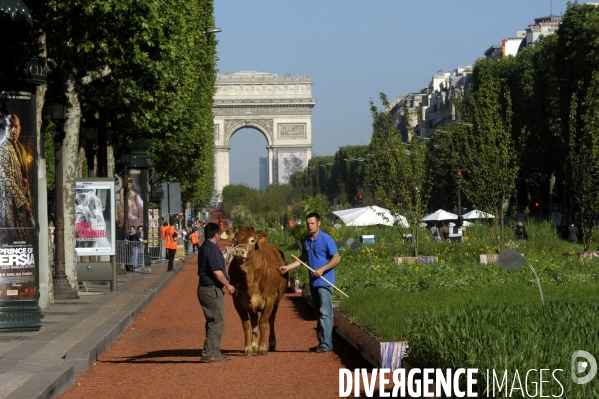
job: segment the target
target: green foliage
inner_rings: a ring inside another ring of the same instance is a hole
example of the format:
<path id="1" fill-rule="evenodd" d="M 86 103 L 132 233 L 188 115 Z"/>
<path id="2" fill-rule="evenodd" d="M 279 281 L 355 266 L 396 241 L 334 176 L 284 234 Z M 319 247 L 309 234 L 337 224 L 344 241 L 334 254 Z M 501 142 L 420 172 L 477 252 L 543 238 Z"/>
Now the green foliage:
<path id="1" fill-rule="evenodd" d="M 239 206 L 243 206 L 244 210 L 244 220 L 249 223 L 251 220 L 258 221 L 263 219 L 265 223 L 270 225 L 277 224 L 282 224 L 285 214 L 290 215 L 292 208 L 292 201 L 295 197 L 294 192 L 290 185 L 271 185 L 265 190 L 259 190 L 248 187 L 244 185 L 228 185 L 223 190 L 223 209 L 226 215 L 231 218 L 234 209 Z M 238 221 L 234 220 L 235 228 L 241 227 Z"/>
<path id="2" fill-rule="evenodd" d="M 491 286 L 470 290 L 430 290 L 418 292 L 372 289 L 353 289 L 348 292 L 350 298 L 341 302 L 342 311 L 384 341 L 409 341 L 408 361 L 412 367 L 429 368 L 478 368 L 480 377 L 478 387 L 479 397 L 486 387 L 486 369 L 496 369 L 501 375 L 506 368 L 509 374 L 508 381 L 512 381 L 516 369 L 523 373 L 530 369 L 563 369 L 557 376 L 563 386 L 567 397 L 596 397 L 599 393 L 598 384 L 575 385 L 570 377 L 570 361 L 573 352 L 580 349 L 599 354 L 599 344 L 595 338 L 599 323 L 599 305 L 596 294 L 597 287 L 584 284 L 544 285 L 545 306 L 541 305 L 537 288 L 531 285 L 517 284 L 505 284 L 500 286 Z M 560 387 L 554 381 L 544 384 L 544 394 L 560 395 Z M 529 384 L 529 392 L 534 392 L 535 387 Z"/>
<path id="3" fill-rule="evenodd" d="M 381 93 L 380 96 L 384 109 L 379 110 L 372 101 L 370 103 L 374 126 L 373 136 L 371 141 L 373 181 L 376 187 L 376 197 L 395 215 L 403 215 L 407 220 L 411 229 L 414 255 L 419 256 L 419 221 L 427 214 L 428 190 L 428 172 L 425 167 L 426 163 L 426 144 L 423 138 L 415 136 L 410 124 L 407 103 L 404 103 L 402 118 L 402 127 L 406 130 L 409 143 L 403 141 L 401 132 L 395 126 L 390 110 L 390 105 L 385 94 Z"/>
<path id="4" fill-rule="evenodd" d="M 478 60 L 474 69 L 474 93 L 459 103 L 458 108 L 461 122 L 452 126 L 450 138 L 452 147 L 452 156 L 453 170 L 463 170 L 463 178 L 459 177 L 461 186 L 475 209 L 490 213 L 496 216 L 496 220 L 486 219 L 489 229 L 489 238 L 498 252 L 503 249 L 504 233 L 503 215 L 515 184 L 519 168 L 517 161 L 519 157 L 513 137 L 511 121 L 513 116 L 511 95 L 505 81 L 501 79 L 498 71 L 501 67 L 501 63 L 493 60 Z"/>
<path id="5" fill-rule="evenodd" d="M 50 60 L 49 89 L 56 94 L 65 92 L 65 82 L 69 76 L 78 83 L 76 91 L 84 112 L 93 114 L 101 108 L 106 110 L 114 139 L 122 144 L 151 138 L 150 154 L 154 160 L 155 168 L 165 180 L 182 182 L 182 195 L 184 200 L 199 204 L 209 202 L 213 187 L 213 121 L 212 106 L 216 75 L 215 61 L 216 39 L 203 31 L 214 26 L 213 0 L 174 0 L 167 3 L 160 0 L 140 1 L 91 0 L 86 2 L 54 0 L 31 0 L 30 7 L 35 10 L 35 25 L 46 35 L 48 54 Z"/>
<path id="6" fill-rule="evenodd" d="M 594 235 L 597 230 L 597 211 L 599 207 L 599 152 L 599 73 L 596 72 L 582 104 L 578 104 L 577 95 L 573 94 L 571 105 L 570 124 L 569 150 L 570 171 L 572 180 L 573 200 L 579 211 L 579 220 L 583 233 L 583 239 L 585 250 L 590 250 L 593 241 Z M 582 113 L 580 120 L 577 116 Z"/>
<path id="7" fill-rule="evenodd" d="M 339 248 L 342 262 L 336 269 L 338 286 L 343 290 L 362 288 L 380 288 L 405 291 L 454 288 L 463 289 L 514 283 L 530 285 L 536 284 L 534 277 L 526 267 L 512 273 L 494 264 L 480 264 L 480 255 L 493 253 L 493 244 L 489 241 L 487 226 L 478 223 L 468 228 L 463 243 L 445 243 L 433 242 L 425 228 L 421 229 L 420 256 L 437 256 L 438 263 L 395 263 L 394 258 L 414 255 L 410 243 L 403 244 L 402 231 L 392 227 L 382 226 L 333 228 L 331 222 L 325 220 L 320 227 L 337 241 L 346 241 L 350 238 L 357 242 L 361 235 L 375 235 L 375 244 L 364 244 L 362 251 L 356 252 L 346 246 Z M 524 254 L 535 267 L 543 284 L 553 284 L 557 285 L 571 283 L 599 284 L 599 267 L 596 260 L 569 258 L 563 254 L 574 254 L 582 249 L 582 245 L 574 245 L 557 237 L 554 226 L 548 222 L 524 222 L 529 235 L 529 240 L 516 240 L 513 230 L 507 236 L 505 246 Z M 294 237 L 293 245 L 284 239 L 278 240 L 286 251 L 299 251 L 297 243 L 306 235 L 305 225 L 296 225 L 293 229 L 282 231 L 281 234 Z M 303 272 L 296 277 L 305 285 L 308 281 Z"/>
<path id="8" fill-rule="evenodd" d="M 331 201 L 336 197 L 339 204 L 347 204 L 357 200 L 358 194 L 364 194 L 364 205 L 374 204 L 369 160 L 372 155 L 370 146 L 346 146 L 339 149 L 333 157 L 314 157 L 309 162 L 308 168 L 302 171 L 295 172 L 290 178 L 290 184 L 299 197 L 305 198 L 323 194 Z"/>

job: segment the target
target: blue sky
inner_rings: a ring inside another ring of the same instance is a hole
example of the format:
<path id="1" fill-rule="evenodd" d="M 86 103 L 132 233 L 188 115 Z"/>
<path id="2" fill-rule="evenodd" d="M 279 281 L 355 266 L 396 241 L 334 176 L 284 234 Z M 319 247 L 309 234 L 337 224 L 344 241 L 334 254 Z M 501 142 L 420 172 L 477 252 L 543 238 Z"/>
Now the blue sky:
<path id="1" fill-rule="evenodd" d="M 463 0 L 459 1 L 437 0 L 406 1 L 402 0 L 335 0 L 215 0 L 216 26 L 224 30 L 218 34 L 218 69 L 221 74 L 249 70 L 287 75 L 306 75 L 311 76 L 313 97 L 317 99 L 312 116 L 313 151 L 315 155 L 333 155 L 340 146 L 368 143 L 371 134 L 370 99 L 377 99 L 380 91 L 392 99 L 399 95 L 422 90 L 436 72 L 473 64 L 492 44 L 500 44 L 501 39 L 515 36 L 516 31 L 523 30 L 537 18 L 550 15 L 550 8 L 555 16 L 563 14 L 568 2 L 564 0 Z M 266 139 L 256 130 L 244 129 L 236 132 L 231 141 L 230 184 L 244 183 L 252 187 L 259 187 L 259 157 L 266 156 Z"/>

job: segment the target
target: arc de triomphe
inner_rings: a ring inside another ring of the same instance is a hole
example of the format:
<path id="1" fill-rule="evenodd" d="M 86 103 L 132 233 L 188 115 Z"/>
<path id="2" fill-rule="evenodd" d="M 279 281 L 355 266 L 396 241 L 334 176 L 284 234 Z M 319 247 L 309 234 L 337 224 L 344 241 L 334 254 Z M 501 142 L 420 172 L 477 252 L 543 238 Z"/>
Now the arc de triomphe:
<path id="1" fill-rule="evenodd" d="M 304 170 L 311 156 L 311 113 L 316 101 L 311 95 L 311 79 L 306 76 L 279 76 L 275 74 L 247 71 L 217 75 L 213 109 L 214 117 L 215 160 L 215 190 L 221 194 L 223 187 L 229 184 L 229 160 L 230 140 L 234 133 L 240 129 L 248 127 L 254 128 L 261 132 L 267 140 L 268 160 L 268 183 L 288 183 L 290 175 L 297 170 Z M 257 162 L 246 166 L 259 172 L 259 166 Z"/>

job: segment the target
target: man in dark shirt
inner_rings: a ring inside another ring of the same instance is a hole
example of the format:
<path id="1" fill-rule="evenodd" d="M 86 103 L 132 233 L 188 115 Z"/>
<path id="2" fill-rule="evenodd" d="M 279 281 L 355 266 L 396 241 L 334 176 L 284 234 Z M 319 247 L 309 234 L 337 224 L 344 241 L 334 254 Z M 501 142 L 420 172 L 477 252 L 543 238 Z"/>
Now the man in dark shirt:
<path id="1" fill-rule="evenodd" d="M 128 244 L 130 251 L 130 256 L 128 264 L 125 265 L 127 271 L 137 271 L 138 261 L 138 256 L 141 236 L 140 232 L 136 231 L 134 226 L 130 226 L 130 231 L 125 234 L 125 240 L 132 243 Z"/>
<path id="2" fill-rule="evenodd" d="M 568 241 L 569 241 L 574 244 L 576 244 L 578 239 L 578 229 L 573 222 L 568 228 Z"/>
<path id="3" fill-rule="evenodd" d="M 205 240 L 198 252 L 198 273 L 199 277 L 198 298 L 205 316 L 206 337 L 202 354 L 201 363 L 222 362 L 231 358 L 220 353 L 220 345 L 224 331 L 225 323 L 224 301 L 223 286 L 232 295 L 236 289 L 228 282 L 229 278 L 226 269 L 223 255 L 217 245 L 220 240 L 220 229 L 217 223 L 208 223 L 204 228 Z"/>

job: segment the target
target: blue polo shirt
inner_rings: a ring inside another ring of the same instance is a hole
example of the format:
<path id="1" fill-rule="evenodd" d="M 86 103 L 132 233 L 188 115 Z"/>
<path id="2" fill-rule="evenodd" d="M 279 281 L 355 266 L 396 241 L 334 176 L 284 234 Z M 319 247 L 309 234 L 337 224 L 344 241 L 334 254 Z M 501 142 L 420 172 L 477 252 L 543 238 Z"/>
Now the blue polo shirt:
<path id="1" fill-rule="evenodd" d="M 306 255 L 308 264 L 312 269 L 316 270 L 325 265 L 326 265 L 333 256 L 339 252 L 332 237 L 320 230 L 314 241 L 311 236 L 307 234 L 302 243 L 302 253 Z M 309 271 L 310 281 L 310 286 L 315 287 L 326 287 L 331 286 L 322 279 L 315 277 L 313 273 Z M 323 277 L 333 284 L 336 284 L 335 277 L 334 268 L 325 272 Z"/>

